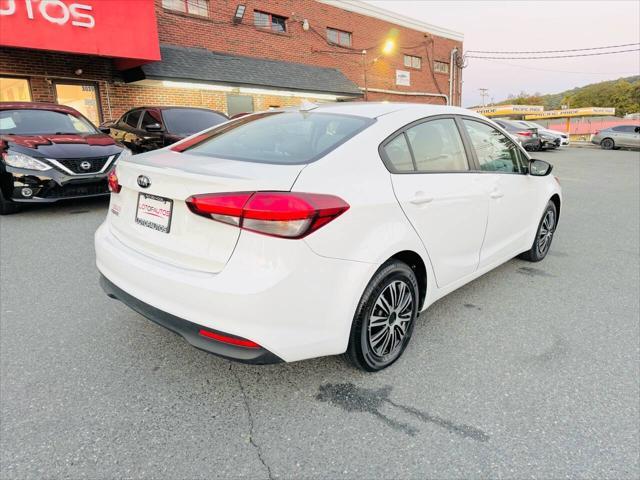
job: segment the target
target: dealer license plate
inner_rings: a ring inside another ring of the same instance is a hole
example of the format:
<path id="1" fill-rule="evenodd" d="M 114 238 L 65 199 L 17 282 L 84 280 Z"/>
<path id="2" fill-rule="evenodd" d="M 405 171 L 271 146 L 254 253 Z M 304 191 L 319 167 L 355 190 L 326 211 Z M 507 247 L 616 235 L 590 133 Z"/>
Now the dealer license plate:
<path id="1" fill-rule="evenodd" d="M 163 233 L 169 233 L 171 224 L 172 210 L 173 202 L 171 199 L 143 193 L 139 193 L 135 222 L 139 224 Z"/>

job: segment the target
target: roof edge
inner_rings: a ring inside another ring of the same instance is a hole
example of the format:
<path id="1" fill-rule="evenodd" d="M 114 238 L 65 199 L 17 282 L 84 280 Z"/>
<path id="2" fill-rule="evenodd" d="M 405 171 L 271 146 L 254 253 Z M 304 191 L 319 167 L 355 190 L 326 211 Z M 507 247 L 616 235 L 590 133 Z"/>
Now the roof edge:
<path id="1" fill-rule="evenodd" d="M 431 33 L 438 36 L 462 42 L 464 39 L 464 34 L 451 29 L 441 27 L 425 22 L 421 22 L 407 16 L 387 10 L 365 2 L 361 0 L 315 0 L 321 3 L 346 10 L 352 12 L 386 21 L 415 30 L 422 32 Z"/>

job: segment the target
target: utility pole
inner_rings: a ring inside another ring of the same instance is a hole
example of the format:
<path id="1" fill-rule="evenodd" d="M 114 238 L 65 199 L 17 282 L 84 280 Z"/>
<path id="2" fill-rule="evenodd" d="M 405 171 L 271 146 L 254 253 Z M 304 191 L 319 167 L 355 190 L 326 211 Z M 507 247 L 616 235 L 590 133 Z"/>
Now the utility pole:
<path id="1" fill-rule="evenodd" d="M 486 103 L 485 98 L 490 94 L 486 93 L 488 92 L 488 88 L 481 88 L 477 89 L 479 90 L 482 97 L 482 104 L 484 108 L 486 105 Z"/>

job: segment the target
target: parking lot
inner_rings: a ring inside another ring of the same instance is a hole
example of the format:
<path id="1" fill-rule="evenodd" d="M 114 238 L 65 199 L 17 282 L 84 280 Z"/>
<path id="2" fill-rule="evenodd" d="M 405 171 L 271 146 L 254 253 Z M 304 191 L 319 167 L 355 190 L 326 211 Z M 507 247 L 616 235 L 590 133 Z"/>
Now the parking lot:
<path id="1" fill-rule="evenodd" d="M 537 265 L 514 259 L 436 303 L 421 316 L 409 347 L 400 361 L 379 374 L 366 374 L 349 367 L 341 358 L 324 358 L 290 364 L 253 366 L 231 363 L 190 347 L 185 341 L 102 294 L 94 264 L 93 233 L 105 216 L 107 201 L 84 201 L 34 209 L 0 219 L 1 303 L 0 476 L 4 478 L 434 478 L 636 478 L 639 467 L 639 346 L 639 264 L 640 152 L 569 148 L 535 155 L 554 164 L 566 195 L 550 257 Z"/>

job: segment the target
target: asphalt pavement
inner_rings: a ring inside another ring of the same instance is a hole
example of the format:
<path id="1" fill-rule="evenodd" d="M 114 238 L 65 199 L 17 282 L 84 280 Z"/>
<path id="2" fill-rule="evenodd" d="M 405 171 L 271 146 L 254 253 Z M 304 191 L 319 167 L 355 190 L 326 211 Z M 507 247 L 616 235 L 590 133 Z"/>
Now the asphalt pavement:
<path id="1" fill-rule="evenodd" d="M 93 233 L 105 216 L 107 201 L 83 201 L 34 209 L 0 219 L 0 479 L 72 478 L 299 478 L 303 479 L 400 478 L 638 478 L 640 474 L 640 330 L 640 230 L 640 152 L 568 148 L 535 156 L 552 162 L 566 194 L 558 230 L 548 257 L 537 265 L 514 259 L 434 304 L 420 318 L 410 345 L 399 362 L 379 374 L 363 374 L 336 357 L 269 366 L 253 366 L 231 363 L 190 347 L 185 341 L 102 294 L 94 261 Z"/>

